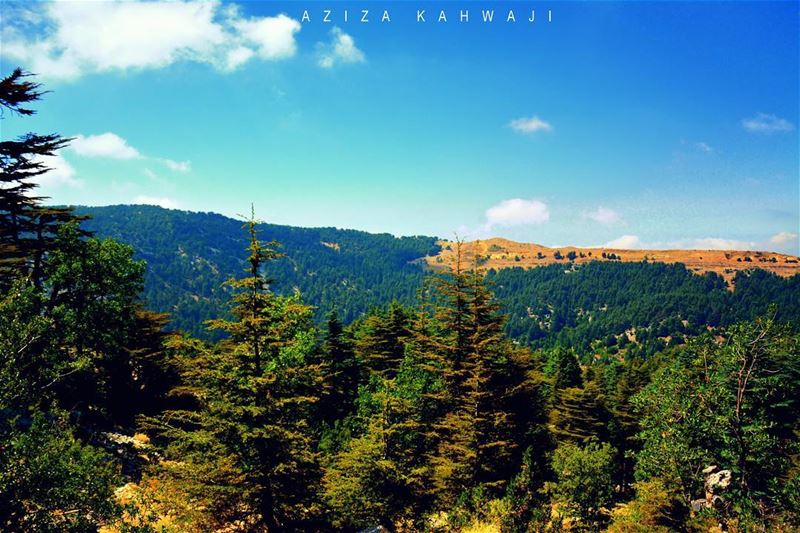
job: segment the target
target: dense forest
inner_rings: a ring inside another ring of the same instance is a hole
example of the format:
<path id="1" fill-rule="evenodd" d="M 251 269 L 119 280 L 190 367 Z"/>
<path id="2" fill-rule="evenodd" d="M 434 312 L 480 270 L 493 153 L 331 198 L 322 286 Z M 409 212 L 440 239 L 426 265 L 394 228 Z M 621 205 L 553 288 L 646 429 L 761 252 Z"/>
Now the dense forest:
<path id="1" fill-rule="evenodd" d="M 240 221 L 215 214 L 167 210 L 154 206 L 123 206 L 77 208 L 76 214 L 90 216 L 83 226 L 100 237 L 109 237 L 133 246 L 136 258 L 146 260 L 148 268 L 145 278 L 144 298 L 153 310 L 170 313 L 172 327 L 206 339 L 218 339 L 221 333 L 209 332 L 204 326 L 205 320 L 229 313 L 230 290 L 223 282 L 240 273 L 245 262 L 240 252 L 247 244 L 246 235 L 242 234 Z M 423 277 L 422 269 L 411 261 L 439 251 L 433 237 L 402 237 L 331 228 L 302 228 L 261 223 L 258 230 L 280 244 L 284 257 L 265 266 L 265 273 L 274 280 L 272 290 L 288 296 L 298 289 L 315 307 L 315 317 L 320 323 L 333 308 L 348 323 L 372 308 L 395 300 L 408 304 L 412 302 Z"/>
<path id="2" fill-rule="evenodd" d="M 203 338 L 167 326 L 170 316 L 149 310 L 143 298 L 149 250 L 91 234 L 92 223 L 70 209 L 46 207 L 35 193 L 35 177 L 47 170 L 39 157 L 54 153 L 69 141 L 58 136 L 30 134 L 0 143 L 0 529 L 7 531 L 201 532 L 264 531 L 480 531 L 791 531 L 800 527 L 800 353 L 796 283 L 753 273 L 731 294 L 714 276 L 694 277 L 678 267 L 633 264 L 607 271 L 590 264 L 568 274 L 551 269 L 484 273 L 473 265 L 457 263 L 453 271 L 420 277 L 413 296 L 378 306 L 365 299 L 347 321 L 334 304 L 320 325 L 302 291 L 278 291 L 281 263 L 298 265 L 289 287 L 321 270 L 272 240 L 288 236 L 251 218 L 242 225 L 235 272 L 219 295 L 228 307 L 199 312 L 207 328 L 222 335 Z M 28 74 L 18 70 L 0 81 L 0 103 L 9 114 L 30 115 L 43 92 Z M 377 268 L 400 265 L 432 249 L 431 239 L 391 240 L 391 253 L 382 251 Z M 553 332 L 543 337 L 515 319 L 521 306 L 540 330 Z M 372 269 L 360 279 L 374 292 L 383 280 Z M 311 242 L 326 237 L 325 230 L 296 230 Z M 680 330 L 680 341 L 649 342 L 673 330 Z M 192 255 L 173 275 L 192 275 Z M 354 232 L 350 241 L 337 237 L 342 248 L 365 240 Z"/>
<path id="3" fill-rule="evenodd" d="M 800 325 L 800 276 L 784 278 L 760 269 L 737 272 L 734 281 L 735 290 L 731 291 L 721 277 L 711 272 L 699 277 L 680 264 L 648 263 L 593 263 L 572 267 L 557 264 L 526 270 L 518 268 L 489 271 L 486 278 L 503 303 L 503 311 L 510 316 L 506 330 L 510 336 L 534 347 L 568 346 L 584 351 L 607 351 L 611 356 L 623 351 L 652 355 L 669 345 L 683 344 L 687 339 L 711 328 L 727 326 L 765 314 L 772 303 L 777 305 L 777 320 Z"/>
<path id="4" fill-rule="evenodd" d="M 597 262 L 579 266 L 566 263 L 531 269 L 505 269 L 487 272 L 487 280 L 509 318 L 505 331 L 513 339 L 536 348 L 560 345 L 585 351 L 603 342 L 611 353 L 626 349 L 653 354 L 669 343 L 675 344 L 710 327 L 724 326 L 765 314 L 770 303 L 778 303 L 780 321 L 800 318 L 800 275 L 785 279 L 759 269 L 737 273 L 734 291 L 730 291 L 724 280 L 715 274 L 696 275 L 679 264 Z M 220 215 L 167 210 L 156 206 L 121 206 L 79 208 L 75 213 L 91 216 L 83 225 L 99 237 L 109 237 L 133 246 L 136 258 L 146 260 L 144 299 L 151 310 L 170 313 L 172 328 L 206 340 L 219 340 L 224 332 L 206 330 L 204 320 L 229 314 L 230 291 L 224 281 L 240 273 L 244 263 L 240 252 L 247 244 L 240 222 Z M 314 309 L 315 319 L 319 325 L 334 308 L 345 325 L 392 301 L 412 306 L 426 274 L 418 259 L 438 251 L 435 237 L 396 237 L 330 228 L 312 229 L 260 224 L 258 230 L 281 243 L 283 257 L 265 266 L 265 273 L 274 281 L 271 287 L 277 294 L 290 295 L 297 289 Z"/>

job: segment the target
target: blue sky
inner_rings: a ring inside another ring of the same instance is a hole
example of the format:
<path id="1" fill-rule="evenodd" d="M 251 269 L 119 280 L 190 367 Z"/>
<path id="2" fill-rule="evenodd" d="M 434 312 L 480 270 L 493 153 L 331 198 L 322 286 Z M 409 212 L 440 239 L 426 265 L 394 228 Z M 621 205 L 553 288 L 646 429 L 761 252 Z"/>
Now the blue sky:
<path id="1" fill-rule="evenodd" d="M 612 242 L 625 247 L 761 248 L 797 254 L 800 211 L 798 135 L 798 3 L 424 2 L 250 2 L 228 3 L 86 2 L 2 4 L 0 71 L 4 75 L 17 65 L 37 73 L 50 91 L 33 118 L 3 117 L 3 138 L 29 131 L 56 131 L 78 139 L 51 164 L 56 169 L 43 179 L 42 190 L 58 203 L 82 204 L 149 203 L 233 215 L 248 211 L 251 201 L 266 221 L 303 226 L 335 226 L 398 234 L 480 237 L 494 235 L 551 245 L 597 245 Z M 481 9 L 495 9 L 495 22 L 481 23 Z M 425 9 L 427 22 L 416 23 L 416 10 Z M 460 10 L 469 10 L 470 22 L 459 23 Z M 369 7 L 368 23 L 359 22 L 363 6 Z M 515 11 L 517 23 L 505 22 L 509 8 Z M 332 9 L 330 24 L 323 22 L 325 8 Z M 379 22 L 385 8 L 392 21 Z M 448 22 L 435 21 L 443 9 Z M 534 8 L 537 22 L 526 22 Z"/>

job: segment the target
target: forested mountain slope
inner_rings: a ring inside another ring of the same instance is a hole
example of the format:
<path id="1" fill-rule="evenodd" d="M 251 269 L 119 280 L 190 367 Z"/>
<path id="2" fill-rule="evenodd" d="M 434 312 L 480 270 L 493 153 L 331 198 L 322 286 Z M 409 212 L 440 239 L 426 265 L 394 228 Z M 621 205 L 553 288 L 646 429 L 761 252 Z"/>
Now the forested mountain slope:
<path id="1" fill-rule="evenodd" d="M 737 272 L 734 279 L 736 289 L 732 292 L 718 274 L 695 275 L 682 264 L 590 262 L 582 265 L 551 265 L 530 269 L 516 268 L 488 271 L 487 279 L 510 317 L 505 329 L 510 336 L 533 346 L 568 346 L 612 355 L 625 350 L 643 351 L 650 355 L 669 345 L 682 344 L 687 338 L 712 328 L 728 325 L 767 313 L 771 304 L 777 304 L 777 319 L 800 325 L 800 276 L 785 278 L 761 269 Z"/>
<path id="2" fill-rule="evenodd" d="M 202 321 L 225 314 L 229 293 L 224 281 L 241 275 L 246 264 L 242 251 L 247 245 L 247 235 L 242 230 L 242 222 L 217 214 L 180 211 L 142 205 L 120 205 L 103 207 L 80 207 L 76 213 L 92 216 L 83 226 L 101 237 L 110 237 L 133 246 L 137 257 L 148 261 L 144 297 L 150 309 L 171 313 L 173 327 L 200 336 L 207 335 Z M 279 251 L 286 256 L 267 266 L 268 275 L 275 280 L 274 290 L 285 295 L 299 289 L 305 299 L 317 307 L 317 319 L 335 307 L 340 317 L 348 323 L 374 306 L 396 299 L 407 303 L 412 301 L 423 277 L 423 270 L 410 261 L 438 251 L 435 237 L 401 237 L 332 228 L 305 228 L 263 224 L 259 226 L 260 237 L 266 241 L 275 240 L 280 243 Z"/>
<path id="3" fill-rule="evenodd" d="M 800 315 L 800 276 L 781 277 L 761 269 L 735 272 L 733 280 L 737 290 L 731 291 L 723 278 L 711 272 L 699 276 L 681 264 L 607 261 L 573 262 L 566 256 L 556 264 L 527 269 L 519 268 L 488 269 L 488 280 L 509 318 L 506 331 L 514 338 L 535 346 L 567 345 L 584 348 L 601 348 L 611 354 L 630 349 L 652 352 L 710 327 L 722 326 L 764 314 L 771 303 L 778 303 L 783 320 L 796 320 Z M 77 212 L 92 216 L 83 226 L 102 237 L 110 237 L 133 246 L 137 257 L 148 261 L 144 296 L 150 308 L 171 313 L 172 327 L 208 338 L 202 322 L 225 312 L 229 294 L 224 281 L 243 272 L 246 237 L 239 221 L 216 214 L 168 210 L 152 206 L 119 206 L 80 208 Z M 305 300 L 315 306 L 318 320 L 335 307 L 344 322 L 350 322 L 374 307 L 396 300 L 410 305 L 425 275 L 424 267 L 440 250 L 434 237 L 402 237 L 331 228 L 300 228 L 262 223 L 259 227 L 261 239 L 279 241 L 285 257 L 268 264 L 268 274 L 276 280 L 275 291 L 286 295 L 298 288 Z"/>

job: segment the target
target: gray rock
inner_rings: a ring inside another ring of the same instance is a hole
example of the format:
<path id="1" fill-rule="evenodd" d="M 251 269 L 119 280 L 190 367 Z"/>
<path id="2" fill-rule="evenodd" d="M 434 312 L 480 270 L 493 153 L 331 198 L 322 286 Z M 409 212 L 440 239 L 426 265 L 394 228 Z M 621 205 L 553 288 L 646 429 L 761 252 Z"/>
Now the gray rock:
<path id="1" fill-rule="evenodd" d="M 691 501 L 691 507 L 692 511 L 697 512 L 698 512 L 707 507 L 707 503 L 705 499 L 701 498 L 702 499 L 696 499 Z"/>

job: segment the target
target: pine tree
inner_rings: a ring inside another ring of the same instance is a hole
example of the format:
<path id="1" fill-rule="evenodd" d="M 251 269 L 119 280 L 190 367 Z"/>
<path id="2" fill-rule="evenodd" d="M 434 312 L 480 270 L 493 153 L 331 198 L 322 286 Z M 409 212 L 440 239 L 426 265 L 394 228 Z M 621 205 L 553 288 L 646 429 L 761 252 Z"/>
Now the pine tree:
<path id="1" fill-rule="evenodd" d="M 384 381 L 378 390 L 369 392 L 373 410 L 367 420 L 364 433 L 354 438 L 333 458 L 323 477 L 324 498 L 334 511 L 336 526 L 365 527 L 379 524 L 393 532 L 397 522 L 421 516 L 425 499 L 425 474 L 419 406 L 416 402 L 417 397 L 410 382 L 399 385 L 393 379 Z M 414 371 L 406 366 L 402 372 Z"/>
<path id="2" fill-rule="evenodd" d="M 549 353 L 546 371 L 553 379 L 553 391 L 560 389 L 572 387 L 578 387 L 582 386 L 581 368 L 577 358 L 573 350 L 558 346 Z"/>
<path id="3" fill-rule="evenodd" d="M 70 209 L 43 207 L 44 197 L 35 195 L 35 179 L 49 170 L 44 158 L 54 155 L 70 141 L 57 134 L 39 135 L 31 132 L 14 140 L 0 141 L 0 392 L 0 523 L 4 529 L 19 531 L 92 531 L 121 511 L 112 496 L 112 487 L 120 482 L 114 460 L 89 441 L 99 428 L 117 422 L 106 418 L 107 384 L 124 375 L 124 363 L 137 332 L 133 319 L 142 282 L 143 265 L 131 260 L 132 250 L 118 243 L 87 238 Z M 45 94 L 26 72 L 18 68 L 0 81 L 0 111 L 27 117 L 36 113 L 30 106 Z"/>
<path id="4" fill-rule="evenodd" d="M 370 387 L 362 387 L 359 399 L 358 425 L 362 430 L 335 455 L 326 469 L 323 481 L 325 498 L 335 513 L 334 525 L 363 527 L 380 523 L 392 531 L 398 521 L 417 519 L 430 509 L 434 494 L 429 483 L 428 453 L 434 443 L 432 428 L 441 411 L 442 388 L 438 378 L 439 360 L 431 351 L 434 333 L 427 313 L 424 289 L 420 299 L 420 308 L 413 322 L 404 357 L 394 377 L 381 379 L 376 373 L 370 377 Z"/>
<path id="5" fill-rule="evenodd" d="M 353 410 L 354 402 L 358 391 L 359 369 L 351 341 L 347 337 L 337 313 L 334 309 L 328 316 L 327 323 L 327 331 L 321 349 L 322 362 L 326 368 L 327 378 L 329 382 L 329 394 L 321 400 L 318 412 L 322 421 L 331 425 L 335 420 L 341 420 Z"/>
<path id="6" fill-rule="evenodd" d="M 511 345 L 505 339 L 503 333 L 505 318 L 500 312 L 500 306 L 484 283 L 482 273 L 476 269 L 470 272 L 471 295 L 469 308 L 472 332 L 470 340 L 472 347 L 469 359 L 469 377 L 466 399 L 471 410 L 476 434 L 476 483 L 498 491 L 510 479 L 512 459 L 516 454 L 519 443 L 514 440 L 513 415 L 508 403 L 507 395 L 517 383 L 517 377 L 512 374 L 513 368 L 510 363 Z"/>
<path id="7" fill-rule="evenodd" d="M 0 144 L 0 275 L 0 288 L 8 288 L 8 281 L 15 277 L 29 276 L 34 284 L 40 286 L 43 275 L 44 256 L 54 245 L 58 228 L 62 223 L 77 219 L 68 208 L 45 207 L 41 205 L 45 197 L 35 196 L 34 189 L 38 186 L 32 180 L 50 170 L 42 158 L 53 155 L 71 141 L 56 134 L 40 135 L 29 133 L 15 140 L 3 140 Z M 30 116 L 36 112 L 26 105 L 39 100 L 43 94 L 38 83 L 26 80 L 31 75 L 18 68 L 0 81 L 0 106 L 22 116 Z"/>
<path id="8" fill-rule="evenodd" d="M 313 518 L 315 506 L 313 486 L 320 482 L 312 434 L 311 419 L 324 382 L 322 366 L 313 362 L 316 336 L 311 319 L 313 311 L 295 296 L 281 297 L 272 293 L 262 271 L 264 263 L 281 255 L 258 239 L 255 219 L 251 217 L 246 226 L 250 236 L 247 277 L 228 281 L 235 292 L 232 320 L 220 319 L 211 321 L 209 326 L 224 330 L 230 337 L 214 347 L 207 347 L 196 341 L 178 339 L 174 342 L 182 383 L 173 393 L 195 402 L 196 409 L 171 410 L 149 424 L 170 440 L 167 454 L 180 460 L 181 464 L 166 462 L 159 474 L 173 481 L 176 491 L 186 494 L 189 501 L 196 499 L 205 502 L 207 509 L 204 519 L 218 525 L 242 519 L 254 529 L 265 528 L 271 531 L 295 528 Z"/>
<path id="9" fill-rule="evenodd" d="M 442 350 L 441 379 L 451 398 L 444 406 L 445 414 L 435 425 L 438 444 L 431 457 L 433 483 L 443 503 L 452 503 L 461 493 L 480 487 L 498 494 L 517 467 L 520 454 L 514 415 L 510 399 L 524 377 L 517 372 L 511 361 L 514 349 L 502 334 L 506 318 L 499 313 L 499 306 L 486 286 L 482 274 L 477 268 L 467 271 L 461 269 L 461 247 L 458 243 L 456 269 L 438 281 L 440 303 L 436 315 L 441 327 L 445 332 L 439 345 Z"/>
<path id="10" fill-rule="evenodd" d="M 621 468 L 621 484 L 624 490 L 628 490 L 634 480 L 633 475 L 634 461 L 631 453 L 639 449 L 640 444 L 636 436 L 639 430 L 638 417 L 634 410 L 632 399 L 648 383 L 648 374 L 640 360 L 633 360 L 625 363 L 625 369 L 616 382 L 608 398 L 609 412 L 611 416 L 609 425 L 611 441 L 619 453 L 617 461 Z"/>
<path id="11" fill-rule="evenodd" d="M 586 385 L 582 388 L 573 387 L 556 390 L 554 404 L 550 414 L 549 426 L 555 438 L 559 443 L 568 442 L 580 444 L 594 438 L 601 440 L 606 440 L 608 435 L 607 428 L 608 414 L 604 405 L 604 397 L 600 388 L 595 381 L 587 381 Z"/>
<path id="12" fill-rule="evenodd" d="M 410 337 L 411 313 L 399 303 L 394 300 L 384 312 L 368 316 L 356 331 L 355 347 L 358 360 L 370 373 L 385 378 L 391 378 L 395 376 L 405 353 L 405 345 Z"/>

